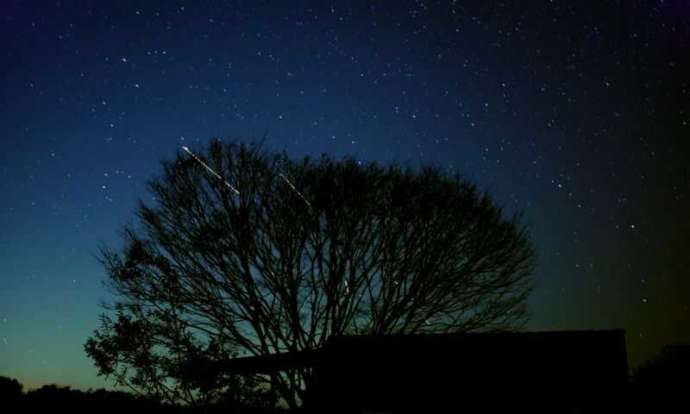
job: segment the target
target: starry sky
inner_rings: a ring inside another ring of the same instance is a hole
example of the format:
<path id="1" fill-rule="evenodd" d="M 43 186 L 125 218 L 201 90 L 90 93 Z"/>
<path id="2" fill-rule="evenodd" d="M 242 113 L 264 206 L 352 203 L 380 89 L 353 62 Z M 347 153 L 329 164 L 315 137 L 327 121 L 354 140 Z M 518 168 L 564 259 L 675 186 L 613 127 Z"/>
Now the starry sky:
<path id="1" fill-rule="evenodd" d="M 174 157 L 183 145 L 201 149 L 212 137 L 248 141 L 266 137 L 264 146 L 298 157 L 323 153 L 385 163 L 430 164 L 463 174 L 491 193 L 507 212 L 523 210 L 538 254 L 529 330 L 625 328 L 632 366 L 655 354 L 666 344 L 690 341 L 690 79 L 690 4 L 684 1 L 602 0 L 352 2 L 254 1 L 3 1 L 0 16 L 0 321 L 0 374 L 17 378 L 28 387 L 56 383 L 81 388 L 105 386 L 83 351 L 84 341 L 98 325 L 100 302 L 109 299 L 103 268 L 95 258 L 100 244 L 119 246 L 122 225 L 133 222 L 136 200 L 152 201 L 144 183 L 161 172 L 160 159 Z"/>

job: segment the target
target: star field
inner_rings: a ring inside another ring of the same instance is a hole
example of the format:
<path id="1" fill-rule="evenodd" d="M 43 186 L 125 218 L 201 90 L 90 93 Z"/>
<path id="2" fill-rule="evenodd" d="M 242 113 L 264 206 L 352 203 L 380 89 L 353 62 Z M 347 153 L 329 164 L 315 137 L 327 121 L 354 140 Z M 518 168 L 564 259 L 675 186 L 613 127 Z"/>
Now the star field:
<path id="1" fill-rule="evenodd" d="M 94 257 L 100 244 L 119 245 L 119 229 L 132 220 L 137 198 L 150 201 L 145 182 L 160 173 L 160 159 L 174 157 L 181 147 L 200 148 L 213 137 L 250 141 L 264 138 L 265 147 L 298 156 L 326 154 L 413 165 L 431 164 L 467 175 L 511 212 L 523 210 L 539 256 L 528 329 L 626 329 L 630 361 L 634 365 L 654 354 L 665 344 L 690 341 L 690 220 L 690 140 L 690 7 L 684 1 L 576 2 L 554 0 L 529 2 L 470 1 L 360 2 L 247 2 L 121 1 L 96 5 L 86 2 L 5 2 L 2 13 L 0 63 L 0 375 L 14 376 L 30 387 L 52 382 L 86 388 L 103 385 L 81 347 L 98 322 L 99 302 L 108 299 L 103 269 Z"/>

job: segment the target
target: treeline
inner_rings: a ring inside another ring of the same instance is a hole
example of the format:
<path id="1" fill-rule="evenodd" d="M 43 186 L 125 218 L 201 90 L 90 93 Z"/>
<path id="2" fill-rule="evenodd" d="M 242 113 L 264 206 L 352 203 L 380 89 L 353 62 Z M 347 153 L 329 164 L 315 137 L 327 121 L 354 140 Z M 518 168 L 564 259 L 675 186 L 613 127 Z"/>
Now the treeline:
<path id="1" fill-rule="evenodd" d="M 101 389 L 84 391 L 73 389 L 67 386 L 45 385 L 40 388 L 24 392 L 23 385 L 15 379 L 0 376 L 0 412 L 45 413 L 56 412 L 74 414 L 88 413 L 111 414 L 132 414 L 136 413 L 161 414 L 276 414 L 282 411 L 253 407 L 244 407 L 234 402 L 220 402 L 206 407 L 191 407 L 168 404 L 152 399 L 126 392 Z"/>

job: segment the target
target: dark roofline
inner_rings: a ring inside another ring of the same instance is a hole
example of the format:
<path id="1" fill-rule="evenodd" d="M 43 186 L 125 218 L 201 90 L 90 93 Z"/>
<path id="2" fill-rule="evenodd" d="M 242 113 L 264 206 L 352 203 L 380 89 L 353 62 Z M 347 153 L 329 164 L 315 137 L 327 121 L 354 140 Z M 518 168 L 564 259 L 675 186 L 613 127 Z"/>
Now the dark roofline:
<path id="1" fill-rule="evenodd" d="M 454 339 L 475 338 L 481 337 L 484 338 L 493 336 L 497 337 L 501 336 L 508 337 L 514 336 L 527 337 L 543 337 L 592 336 L 596 337 L 605 336 L 625 336 L 625 329 L 603 329 L 601 330 L 582 330 L 560 331 L 502 331 L 480 332 L 452 333 L 396 334 L 374 335 L 348 335 L 334 336 L 328 340 L 326 346 L 330 343 L 336 341 L 361 341 L 374 340 L 374 341 L 403 339 L 407 340 L 446 339 L 450 338 Z"/>

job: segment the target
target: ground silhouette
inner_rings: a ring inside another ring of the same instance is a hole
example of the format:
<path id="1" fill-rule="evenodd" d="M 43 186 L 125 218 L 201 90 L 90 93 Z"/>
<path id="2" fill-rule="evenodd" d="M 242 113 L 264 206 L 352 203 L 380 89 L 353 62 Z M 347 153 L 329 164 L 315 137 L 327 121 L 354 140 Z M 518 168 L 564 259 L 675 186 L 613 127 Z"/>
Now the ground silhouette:
<path id="1" fill-rule="evenodd" d="M 613 406 L 596 405 L 596 401 L 588 401 L 587 409 L 582 409 L 585 405 L 578 398 L 580 387 L 574 383 L 567 386 L 571 389 L 562 389 L 576 398 L 553 397 L 546 388 L 527 389 L 523 386 L 515 386 L 519 393 L 508 395 L 490 387 L 480 394 L 469 394 L 457 378 L 462 372 L 448 373 L 445 399 L 455 401 L 455 409 L 434 409 L 433 403 L 427 406 L 400 407 L 383 411 L 388 413 L 423 412 L 427 413 L 444 412 L 457 412 L 474 408 L 476 412 L 517 413 L 534 402 L 533 407 L 544 406 L 543 402 L 548 400 L 550 404 L 545 412 L 574 414 L 600 412 L 655 413 L 687 412 L 688 370 L 690 366 L 690 348 L 686 346 L 672 346 L 666 348 L 656 357 L 640 365 L 634 372 L 620 394 L 611 402 Z M 192 407 L 170 404 L 124 392 L 104 390 L 81 391 L 54 385 L 47 385 L 24 393 L 22 384 L 14 379 L 0 376 L 0 412 L 43 413 L 54 412 L 76 414 L 87 413 L 112 414 L 135 413 L 162 414 L 284 414 L 285 410 L 238 406 L 232 399 L 201 407 Z M 362 411 L 344 409 L 352 406 L 352 402 L 366 398 L 372 398 L 372 394 L 361 396 L 346 386 L 338 392 L 322 395 L 327 398 L 331 408 L 324 412 L 361 413 Z M 388 393 L 410 399 L 402 393 L 422 392 L 417 386 L 410 388 L 403 377 L 396 385 L 387 385 Z M 274 358 L 268 361 L 264 367 L 268 369 L 271 365 L 288 366 L 295 361 L 282 361 Z M 521 377 L 527 382 L 533 372 L 515 372 L 510 375 Z M 553 360 L 554 369 L 558 371 L 559 359 L 567 360 L 568 355 L 562 355 Z M 303 355 L 297 358 L 296 364 L 311 360 Z M 501 378 L 486 378 L 491 382 L 501 383 Z M 372 341 L 365 338 L 352 340 L 362 343 Z M 588 350 L 581 357 L 584 362 L 590 354 Z M 597 380 L 598 372 L 592 372 L 591 380 Z M 342 372 L 346 377 L 351 374 L 351 369 Z M 416 362 L 424 361 L 422 357 L 415 357 Z M 557 389 L 559 384 L 554 382 L 552 388 Z M 587 384 L 589 378 L 579 378 Z M 520 353 L 519 349 L 513 349 L 512 353 Z M 430 383 L 438 382 L 438 378 Z"/>
<path id="2" fill-rule="evenodd" d="M 497 413 L 522 412 L 523 407 L 544 408 L 541 412 L 566 413 L 620 412 L 637 413 L 667 413 L 686 412 L 688 407 L 686 393 L 690 386 L 690 346 L 668 346 L 656 357 L 637 367 L 629 380 L 623 379 L 624 386 L 618 394 L 605 395 L 609 400 L 606 406 L 595 400 L 588 400 L 581 385 L 590 386 L 592 381 L 602 381 L 599 372 L 591 368 L 603 363 L 613 367 L 620 363 L 606 364 L 606 359 L 616 358 L 615 347 L 617 332 L 586 334 L 591 338 L 604 338 L 614 347 L 604 353 L 591 348 L 583 350 L 576 361 L 567 362 L 569 355 L 563 355 L 557 350 L 551 351 L 554 372 L 583 364 L 578 376 L 591 370 L 591 376 L 569 378 L 568 384 L 557 382 L 565 374 L 557 374 L 548 386 L 530 389 L 529 382 L 534 372 L 524 372 L 535 363 L 529 362 L 543 352 L 538 348 L 527 351 L 514 348 L 496 361 L 511 367 L 524 366 L 525 370 L 507 373 L 512 381 L 521 377 L 522 384 L 514 384 L 515 393 L 504 393 L 494 386 L 487 386 L 482 393 L 468 393 L 468 379 L 460 378 L 463 370 L 447 371 L 443 389 L 430 391 L 439 394 L 446 401 L 453 401 L 454 405 L 450 411 L 422 401 L 414 401 L 415 395 L 425 392 L 424 386 L 441 384 L 441 378 L 417 379 L 404 373 L 406 369 L 430 371 L 423 366 L 424 358 L 418 356 L 411 361 L 392 354 L 385 358 L 385 349 L 379 349 L 389 341 L 399 342 L 401 338 L 374 340 L 375 346 L 362 346 L 373 342 L 371 338 L 354 338 L 341 341 L 339 346 L 354 346 L 354 353 L 368 352 L 371 358 L 381 358 L 380 367 L 389 364 L 393 358 L 401 364 L 392 367 L 388 375 L 401 375 L 397 383 L 375 384 L 377 378 L 366 378 L 358 385 L 347 384 L 358 365 L 341 369 L 342 377 L 329 378 L 341 388 L 322 392 L 321 398 L 329 405 L 318 412 L 362 413 L 355 404 L 364 400 L 381 403 L 381 398 L 371 391 L 381 385 L 391 396 L 400 396 L 399 401 L 393 401 L 394 408 L 381 407 L 380 412 L 395 413 L 423 412 L 427 413 L 450 412 L 473 409 L 477 412 Z M 288 413 L 284 410 L 241 406 L 231 398 L 201 407 L 192 407 L 170 404 L 120 391 L 98 390 L 81 391 L 55 385 L 49 385 L 25 392 L 21 383 L 14 379 L 0 376 L 0 412 L 46 413 L 54 412 L 76 414 L 87 413 L 112 414 L 135 413 L 162 414 L 270 414 Z M 293 364 L 313 363 L 313 356 L 300 355 L 296 359 L 270 358 L 263 362 L 262 369 L 269 370 L 273 367 L 285 368 Z M 525 337 L 527 341 L 523 345 L 533 345 L 549 335 L 538 334 Z M 567 344 L 574 333 L 557 334 L 556 343 Z M 506 377 L 485 377 L 487 384 L 500 384 Z M 481 339 L 472 345 L 478 349 L 487 346 L 486 339 Z M 401 406 L 400 401 L 413 401 L 413 405 Z M 250 369 L 252 364 L 240 363 L 239 367 Z M 548 384 L 550 378 L 542 378 L 542 384 Z M 549 394 L 560 388 L 561 395 Z M 580 344 L 574 343 L 571 348 L 578 348 Z M 520 355 L 526 357 L 524 361 L 519 361 Z M 346 365 L 353 361 L 340 361 Z M 475 363 L 475 370 L 481 367 Z"/>

